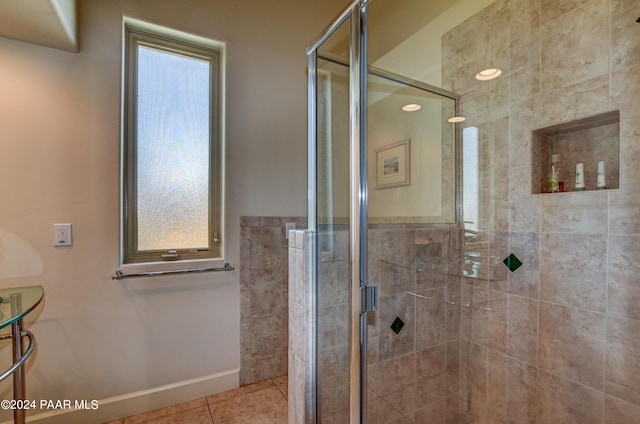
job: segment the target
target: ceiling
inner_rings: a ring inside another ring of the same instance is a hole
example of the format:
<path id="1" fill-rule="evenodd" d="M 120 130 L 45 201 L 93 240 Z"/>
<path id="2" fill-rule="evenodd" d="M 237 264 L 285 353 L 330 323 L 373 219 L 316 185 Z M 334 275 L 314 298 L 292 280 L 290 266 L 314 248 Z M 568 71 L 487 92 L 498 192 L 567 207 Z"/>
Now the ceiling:
<path id="1" fill-rule="evenodd" d="M 75 0 L 1 0 L 0 5 L 0 36 L 71 52 L 78 52 L 78 47 L 76 32 L 76 19 Z"/>
<path id="2" fill-rule="evenodd" d="M 370 0 L 368 7 L 368 51 L 369 61 L 373 63 L 441 14 L 460 0 L 378 0 L 374 1 Z M 345 60 L 349 58 L 349 25 L 344 25 L 324 42 L 320 50 L 321 54 L 340 57 Z"/>
<path id="3" fill-rule="evenodd" d="M 436 18 L 459 0 L 390 0 L 379 1 L 371 1 L 369 7 L 368 32 L 369 61 L 372 63 Z"/>

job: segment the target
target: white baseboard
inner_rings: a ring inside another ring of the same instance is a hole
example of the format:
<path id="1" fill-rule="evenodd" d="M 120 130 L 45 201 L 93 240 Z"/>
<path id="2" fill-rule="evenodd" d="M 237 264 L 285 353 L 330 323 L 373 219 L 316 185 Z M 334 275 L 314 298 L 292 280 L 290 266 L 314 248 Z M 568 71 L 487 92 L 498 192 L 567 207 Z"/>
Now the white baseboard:
<path id="1" fill-rule="evenodd" d="M 191 400 L 227 390 L 239 387 L 239 368 L 229 371 L 196 378 L 140 391 L 99 400 L 97 409 L 59 409 L 28 416 L 25 422 L 41 424 L 98 424 L 152 410 Z M 12 424 L 14 421 L 6 421 L 0 424 Z M 91 405 L 91 400 L 87 400 L 87 405 Z"/>

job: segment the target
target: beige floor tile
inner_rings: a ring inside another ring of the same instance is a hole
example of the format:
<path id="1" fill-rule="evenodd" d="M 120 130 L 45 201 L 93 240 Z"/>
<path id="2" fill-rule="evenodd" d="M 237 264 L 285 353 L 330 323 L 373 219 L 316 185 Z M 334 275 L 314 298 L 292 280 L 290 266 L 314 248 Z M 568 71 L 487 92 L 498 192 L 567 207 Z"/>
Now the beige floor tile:
<path id="1" fill-rule="evenodd" d="M 226 424 L 287 424 L 287 401 L 276 386 L 273 383 L 272 386 L 261 390 L 253 391 L 246 394 L 210 404 L 209 406 L 215 423 Z"/>
<path id="2" fill-rule="evenodd" d="M 206 405 L 192 409 L 190 409 L 147 421 L 143 422 L 146 424 L 213 424 L 210 411 Z"/>
<path id="3" fill-rule="evenodd" d="M 212 417 L 218 416 L 216 424 L 287 424 L 287 410 L 288 380 L 287 375 L 252 384 L 190 401 L 112 421 L 103 424 L 172 424 L 176 423 L 203 424 L 209 424 L 213 423 Z M 204 407 L 209 404 L 209 409 Z"/>
<path id="4" fill-rule="evenodd" d="M 181 403 L 167 407 L 139 414 L 125 418 L 124 424 L 137 424 L 146 423 L 158 419 L 196 408 L 206 406 L 206 402 L 205 398 L 199 398 L 194 400 Z"/>

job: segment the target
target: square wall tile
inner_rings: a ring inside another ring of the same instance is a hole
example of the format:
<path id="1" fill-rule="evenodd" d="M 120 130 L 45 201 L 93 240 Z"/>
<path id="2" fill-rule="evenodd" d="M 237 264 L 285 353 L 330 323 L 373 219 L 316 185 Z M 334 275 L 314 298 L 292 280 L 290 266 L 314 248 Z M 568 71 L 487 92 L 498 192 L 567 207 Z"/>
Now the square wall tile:
<path id="1" fill-rule="evenodd" d="M 542 37 L 541 41 L 542 61 L 542 67 L 545 71 L 542 75 L 542 88 L 546 91 L 551 91 L 608 74 L 609 70 L 609 51 L 610 41 L 608 0 L 571 0 L 554 1 L 552 5 L 549 0 L 543 0 L 542 9 Z M 567 11 L 563 14 L 550 19 L 549 12 L 557 13 L 561 10 Z M 562 9 L 570 3 L 573 3 L 569 9 Z"/>
<path id="2" fill-rule="evenodd" d="M 536 416 L 537 412 L 536 405 L 537 377 L 537 367 L 523 363 L 512 358 L 509 358 L 507 364 L 507 383 L 506 406 L 507 422 L 514 423 L 532 424 L 536 423 Z"/>
<path id="3" fill-rule="evenodd" d="M 541 94 L 541 103 L 546 106 L 542 109 L 541 122 L 542 127 L 566 122 L 609 111 L 609 75 L 604 75 L 595 78 L 551 91 L 543 91 Z"/>
<path id="4" fill-rule="evenodd" d="M 573 192 L 546 194 L 542 196 L 543 217 L 542 222 L 542 231 L 549 233 L 573 233 L 606 234 L 608 219 L 608 190 L 599 190 L 595 191 Z M 597 163 L 591 171 L 592 175 L 597 167 Z M 585 161 L 579 157 L 573 161 Z M 576 170 L 567 169 L 563 172 L 571 172 Z M 591 183 L 595 185 L 595 175 Z M 573 186 L 566 189 L 573 191 Z"/>
<path id="5" fill-rule="evenodd" d="M 589 234 L 543 233 L 541 243 L 541 281 L 540 296 L 542 300 L 568 305 L 601 312 L 605 312 L 606 286 L 606 263 L 607 241 L 607 235 Z"/>
<path id="6" fill-rule="evenodd" d="M 609 276 L 607 298 L 607 312 L 614 315 L 640 319 L 640 286 L 638 283 L 638 266 L 640 259 L 640 236 L 623 236 L 611 235 L 609 239 L 608 272 Z"/>
<path id="7" fill-rule="evenodd" d="M 509 317 L 507 335 L 507 351 L 508 355 L 526 363 L 536 365 L 538 352 L 538 301 L 521 297 L 509 295 Z"/>
<path id="8" fill-rule="evenodd" d="M 612 23 L 612 37 L 611 44 L 612 48 L 611 57 L 611 63 L 612 71 L 616 71 L 640 63 L 640 43 L 637 36 L 637 28 L 633 25 L 629 25 L 630 20 L 627 18 L 637 13 L 637 4 L 636 0 L 613 0 L 611 4 L 611 11 L 613 16 Z"/>
<path id="9" fill-rule="evenodd" d="M 602 392 L 593 389 L 538 369 L 536 405 L 536 423 L 588 424 L 599 424 L 603 422 L 604 398 Z"/>
<path id="10" fill-rule="evenodd" d="M 540 367 L 560 376 L 576 381 L 602 391 L 604 372 L 603 366 L 605 352 L 606 316 L 602 314 L 553 304 L 541 301 L 539 311 L 539 335 L 538 358 Z"/>
<path id="11" fill-rule="evenodd" d="M 416 349 L 419 350 L 441 344 L 447 341 L 447 305 L 446 289 L 444 287 L 421 291 L 415 294 L 424 297 L 415 297 L 416 313 Z"/>
<path id="12" fill-rule="evenodd" d="M 635 405 L 611 396 L 607 395 L 605 397 L 605 417 L 604 424 L 636 424 L 640 422 L 640 406 Z"/>
<path id="13" fill-rule="evenodd" d="M 607 321 L 607 348 L 605 366 L 605 392 L 640 407 L 640 320 L 609 317 Z"/>

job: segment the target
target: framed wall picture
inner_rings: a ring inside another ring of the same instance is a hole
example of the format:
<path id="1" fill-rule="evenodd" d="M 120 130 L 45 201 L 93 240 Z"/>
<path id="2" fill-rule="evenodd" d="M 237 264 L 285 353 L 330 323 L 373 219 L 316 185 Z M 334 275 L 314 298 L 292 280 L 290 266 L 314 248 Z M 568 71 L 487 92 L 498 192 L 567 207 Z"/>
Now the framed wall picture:
<path id="1" fill-rule="evenodd" d="M 375 189 L 382 189 L 402 186 L 406 186 L 410 184 L 410 139 L 406 139 L 399 142 L 374 149 L 375 154 L 376 172 L 376 180 Z"/>

